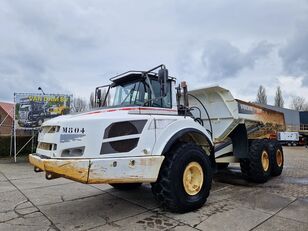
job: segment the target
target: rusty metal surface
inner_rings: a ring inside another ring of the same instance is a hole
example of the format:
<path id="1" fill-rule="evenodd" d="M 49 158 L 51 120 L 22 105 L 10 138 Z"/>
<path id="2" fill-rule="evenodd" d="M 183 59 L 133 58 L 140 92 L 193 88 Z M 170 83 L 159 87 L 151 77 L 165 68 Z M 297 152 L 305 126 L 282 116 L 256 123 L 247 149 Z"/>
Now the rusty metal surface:
<path id="1" fill-rule="evenodd" d="M 29 161 L 32 165 L 41 169 L 41 170 L 45 170 L 43 160 L 42 162 L 41 158 L 38 157 L 31 154 L 29 156 Z"/>
<path id="2" fill-rule="evenodd" d="M 277 131 L 284 131 L 286 128 L 284 114 L 280 112 L 274 111 L 256 104 L 243 101 L 237 99 L 238 104 L 239 116 L 240 118 L 244 119 L 247 128 L 257 126 L 260 128 L 249 134 L 249 139 L 266 138 L 274 138 Z"/>
<path id="3" fill-rule="evenodd" d="M 135 157 L 129 158 L 105 159 L 91 161 L 91 167 L 90 167 L 88 183 L 94 184 L 97 183 L 122 183 L 145 182 L 155 182 L 157 178 L 161 164 L 164 158 L 163 156 L 146 156 L 148 157 L 134 158 Z"/>
<path id="4" fill-rule="evenodd" d="M 41 159 L 40 157 L 30 154 L 29 157 L 29 162 L 33 165 L 47 172 L 54 173 L 68 179 L 83 183 L 93 184 L 104 183 L 119 183 L 148 182 L 155 182 L 157 178 L 161 164 L 164 158 L 163 156 L 150 156 L 139 158 L 134 158 L 100 159 L 49 159 Z"/>
<path id="5" fill-rule="evenodd" d="M 66 178 L 74 180 L 79 182 L 86 183 L 88 182 L 89 162 L 89 160 L 46 160 L 44 161 L 45 171 L 58 174 Z"/>
<path id="6" fill-rule="evenodd" d="M 257 122 L 260 122 L 264 124 L 271 124 L 274 126 L 278 126 L 282 128 L 285 128 L 285 122 L 284 115 L 283 113 L 272 110 L 266 108 L 256 104 L 243 101 L 237 99 L 236 101 L 238 102 L 239 106 L 239 112 L 240 116 L 247 115 L 251 115 L 253 119 Z"/>

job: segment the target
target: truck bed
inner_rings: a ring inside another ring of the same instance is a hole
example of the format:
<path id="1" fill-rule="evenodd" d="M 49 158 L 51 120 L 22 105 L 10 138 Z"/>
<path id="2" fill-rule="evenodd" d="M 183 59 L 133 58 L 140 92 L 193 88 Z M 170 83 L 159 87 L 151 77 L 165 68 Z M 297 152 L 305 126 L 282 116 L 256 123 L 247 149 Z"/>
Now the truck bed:
<path id="1" fill-rule="evenodd" d="M 213 137 L 214 143 L 218 143 L 223 142 L 227 139 L 229 134 L 240 124 L 245 124 L 248 134 L 249 139 L 262 138 L 269 138 L 274 135 L 278 131 L 283 131 L 285 128 L 284 114 L 273 110 L 268 109 L 250 102 L 246 102 L 233 97 L 229 90 L 223 88 L 218 86 L 205 88 L 190 91 L 189 94 L 193 95 L 201 101 L 207 109 L 213 129 Z M 209 119 L 206 115 L 206 113 L 198 101 L 191 97 L 189 97 L 189 107 L 195 106 L 201 109 L 201 118 L 204 122 L 204 126 L 210 131 Z M 198 117 L 199 117 L 198 111 L 194 109 L 193 114 Z"/>

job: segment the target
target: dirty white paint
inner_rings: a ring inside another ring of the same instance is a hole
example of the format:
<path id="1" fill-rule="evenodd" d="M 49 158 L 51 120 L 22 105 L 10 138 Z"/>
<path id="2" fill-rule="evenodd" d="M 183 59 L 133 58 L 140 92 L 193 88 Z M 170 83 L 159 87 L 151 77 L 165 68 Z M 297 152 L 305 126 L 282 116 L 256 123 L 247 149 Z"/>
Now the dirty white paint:
<path id="1" fill-rule="evenodd" d="M 155 182 L 157 179 L 159 173 L 160 167 L 164 159 L 164 156 L 148 156 L 144 157 L 117 158 L 91 160 L 88 183 L 110 183 L 145 182 Z"/>
<path id="2" fill-rule="evenodd" d="M 69 160 L 49 159 L 41 159 L 40 157 L 30 154 L 29 160 L 31 164 L 47 172 L 55 173 L 63 177 L 84 183 L 112 183 L 135 182 L 155 182 L 157 179 L 161 165 L 164 159 L 164 156 L 148 156 L 142 157 L 120 158 L 94 159 L 73 159 Z"/>

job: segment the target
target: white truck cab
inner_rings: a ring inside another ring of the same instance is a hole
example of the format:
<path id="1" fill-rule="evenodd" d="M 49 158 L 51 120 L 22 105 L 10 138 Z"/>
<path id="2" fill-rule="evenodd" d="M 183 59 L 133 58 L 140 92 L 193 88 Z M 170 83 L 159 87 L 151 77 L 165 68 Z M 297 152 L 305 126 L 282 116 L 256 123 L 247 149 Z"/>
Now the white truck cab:
<path id="1" fill-rule="evenodd" d="M 182 113 L 177 102 L 177 96 L 179 99 L 179 89 L 176 91 L 175 78 L 168 76 L 168 72 L 163 64 L 146 72 L 133 71 L 124 73 L 111 79 L 111 84 L 96 88 L 95 98 L 98 108 L 92 111 L 62 116 L 49 120 L 43 123 L 38 139 L 38 145 L 35 153 L 29 156 L 30 163 L 34 165 L 36 171 L 45 171 L 47 180 L 62 177 L 85 183 L 108 183 L 116 188 L 123 189 L 137 187 L 144 183 L 152 183 L 154 196 L 166 207 L 175 212 L 183 212 L 198 208 L 204 204 L 209 194 L 212 178 L 212 168 L 215 164 L 211 135 L 200 123 L 195 122 L 193 118 Z M 158 74 L 152 71 L 159 69 Z"/>

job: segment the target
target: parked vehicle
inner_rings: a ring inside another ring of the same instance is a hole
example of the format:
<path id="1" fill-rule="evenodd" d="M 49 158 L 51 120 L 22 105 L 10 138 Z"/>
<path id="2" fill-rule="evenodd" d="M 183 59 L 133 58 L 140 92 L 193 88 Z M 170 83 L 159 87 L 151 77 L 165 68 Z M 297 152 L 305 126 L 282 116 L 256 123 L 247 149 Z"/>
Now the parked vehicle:
<path id="1" fill-rule="evenodd" d="M 278 132 L 277 137 L 277 139 L 282 145 L 295 146 L 299 145 L 301 141 L 299 132 Z"/>
<path id="2" fill-rule="evenodd" d="M 31 101 L 26 98 L 21 101 L 21 102 L 19 106 L 19 113 L 18 124 L 22 127 L 34 127 L 41 126 L 44 121 L 44 119 L 46 116 L 45 103 L 43 102 L 37 102 Z"/>
<path id="3" fill-rule="evenodd" d="M 274 130 L 284 127 L 284 117 L 282 113 L 269 110 L 253 104 L 234 99 L 229 91 L 220 87 L 205 88 L 188 92 L 186 83 L 176 86 L 176 79 L 168 75 L 168 71 L 163 64 L 148 71 L 140 72 L 132 71 L 110 78 L 112 84 L 96 88 L 95 102 L 99 108 L 95 110 L 79 114 L 61 116 L 45 122 L 39 135 L 36 153 L 30 154 L 29 159 L 31 164 L 35 165 L 35 171 L 45 171 L 47 180 L 62 177 L 89 184 L 100 183 L 107 183 L 120 190 L 125 190 L 139 187 L 143 183 L 151 183 L 154 196 L 165 207 L 174 212 L 186 212 L 200 208 L 206 201 L 210 192 L 213 174 L 218 169 L 227 167 L 229 163 L 237 162 L 241 164 L 241 169 L 245 178 L 258 183 L 265 182 L 272 176 L 280 175 L 283 168 L 283 151 L 279 142 L 265 139 L 266 135 Z M 158 73 L 153 72 L 158 69 Z"/>
<path id="4" fill-rule="evenodd" d="M 70 108 L 68 106 L 64 105 L 54 105 L 48 108 L 48 113 L 49 111 L 50 115 L 55 116 L 68 114 L 70 110 Z"/>

